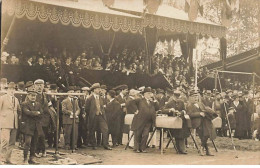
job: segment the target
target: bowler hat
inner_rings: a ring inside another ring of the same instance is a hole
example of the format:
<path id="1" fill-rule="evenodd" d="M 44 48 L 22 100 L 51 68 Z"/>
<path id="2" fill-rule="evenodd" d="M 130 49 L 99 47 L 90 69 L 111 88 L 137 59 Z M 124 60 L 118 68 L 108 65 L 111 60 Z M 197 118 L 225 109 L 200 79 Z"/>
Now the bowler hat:
<path id="1" fill-rule="evenodd" d="M 57 89 L 57 85 L 55 84 L 51 84 L 50 86 L 50 90 L 56 90 Z"/>
<path id="2" fill-rule="evenodd" d="M 34 85 L 33 82 L 34 81 L 28 81 L 27 83 L 26 81 L 25 88 L 28 88 Z"/>
<path id="3" fill-rule="evenodd" d="M 10 82 L 8 85 L 8 88 L 15 88 L 15 83 L 14 82 Z"/>
<path id="4" fill-rule="evenodd" d="M 151 92 L 152 94 L 152 90 L 151 87 L 146 87 L 143 92 L 144 93 Z"/>
<path id="5" fill-rule="evenodd" d="M 22 82 L 18 82 L 17 86 L 19 90 L 20 88 L 22 91 L 25 87 L 25 85 L 24 81 L 20 81 Z"/>
<path id="6" fill-rule="evenodd" d="M 116 96 L 116 92 L 113 90 L 109 90 L 108 94 L 113 98 Z"/>
<path id="7" fill-rule="evenodd" d="M 7 83 L 7 78 L 1 78 L 1 83 Z"/>
<path id="8" fill-rule="evenodd" d="M 75 89 L 75 86 L 70 86 L 67 88 L 67 92 L 72 91 L 76 90 Z"/>
<path id="9" fill-rule="evenodd" d="M 99 83 L 95 83 L 91 86 L 91 90 L 93 90 L 97 88 L 100 88 L 101 87 Z"/>
<path id="10" fill-rule="evenodd" d="M 105 85 L 101 85 L 101 89 L 102 89 L 106 90 L 107 88 L 107 86 Z"/>

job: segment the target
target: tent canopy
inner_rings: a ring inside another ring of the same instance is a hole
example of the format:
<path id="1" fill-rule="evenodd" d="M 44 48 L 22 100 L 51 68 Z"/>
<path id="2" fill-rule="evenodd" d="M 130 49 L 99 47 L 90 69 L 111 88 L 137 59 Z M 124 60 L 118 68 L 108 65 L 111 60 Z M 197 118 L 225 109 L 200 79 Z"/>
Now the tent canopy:
<path id="1" fill-rule="evenodd" d="M 144 19 L 134 15 L 112 10 L 103 5 L 102 0 L 80 0 L 76 2 L 65 0 L 9 0 L 7 1 L 3 1 L 3 13 L 7 12 L 9 16 L 15 15 L 18 18 L 26 17 L 30 20 L 34 20 L 37 19 L 43 22 L 49 21 L 54 24 L 61 23 L 67 25 L 71 24 L 76 27 L 82 26 L 86 28 L 92 27 L 95 29 L 100 29 L 118 31 L 136 33 L 142 33 L 144 27 L 155 28 L 159 30 L 167 31 L 171 32 L 197 34 L 206 35 L 220 38 L 225 36 L 226 29 L 222 26 L 217 25 L 200 17 L 199 17 L 193 22 L 189 21 L 187 13 L 183 11 L 163 4 L 159 8 L 156 15 L 146 15 Z M 139 0 L 116 0 L 113 7 L 129 11 L 137 12 L 141 14 L 143 9 L 143 2 Z"/>

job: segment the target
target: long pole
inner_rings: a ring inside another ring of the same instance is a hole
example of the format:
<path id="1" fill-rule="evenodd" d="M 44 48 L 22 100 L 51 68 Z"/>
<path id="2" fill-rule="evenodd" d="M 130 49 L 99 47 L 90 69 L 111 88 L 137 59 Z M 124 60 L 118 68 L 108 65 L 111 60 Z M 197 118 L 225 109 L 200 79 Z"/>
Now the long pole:
<path id="1" fill-rule="evenodd" d="M 75 128 L 76 122 L 75 124 L 76 117 L 75 113 L 76 115 L 76 97 L 73 97 L 73 117 L 72 132 L 72 153 L 76 152 L 75 151 L 75 143 L 76 145 L 75 138 L 76 140 L 75 135 Z"/>
<path id="2" fill-rule="evenodd" d="M 60 100 L 58 96 L 57 97 L 57 108 L 56 115 L 57 113 L 56 126 L 56 135 L 55 150 L 55 154 L 59 154 L 58 148 L 59 134 L 59 114 L 60 106 L 59 108 Z"/>
<path id="3" fill-rule="evenodd" d="M 252 81 L 253 87 L 253 103 L 252 104 L 253 108 L 252 106 L 253 112 L 252 111 L 253 114 L 253 122 L 254 120 L 255 106 L 255 102 L 254 104 L 255 100 L 255 78 L 256 74 L 254 72 L 253 74 L 252 78 L 253 77 Z"/>
<path id="4" fill-rule="evenodd" d="M 16 16 L 14 15 L 11 23 L 5 38 L 4 37 L 3 43 L 1 49 L 1 54 L 5 49 L 5 48 L 8 43 L 10 34 L 11 34 L 14 27 L 14 25 L 16 20 Z"/>

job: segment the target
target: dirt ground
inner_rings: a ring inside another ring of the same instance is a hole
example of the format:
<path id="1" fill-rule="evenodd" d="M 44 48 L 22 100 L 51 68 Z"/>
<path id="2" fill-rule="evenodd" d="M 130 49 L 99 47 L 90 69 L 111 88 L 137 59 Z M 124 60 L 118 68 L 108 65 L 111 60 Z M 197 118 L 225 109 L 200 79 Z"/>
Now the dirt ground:
<path id="1" fill-rule="evenodd" d="M 93 150 L 90 148 L 81 149 L 75 152 L 78 154 L 83 154 L 78 156 L 74 154 L 71 154 L 71 151 L 67 151 L 60 149 L 61 153 L 62 152 L 68 153 L 64 156 L 77 160 L 77 164 L 84 164 L 86 160 L 97 160 L 101 161 L 103 162 L 94 164 L 101 165 L 224 165 L 260 165 L 260 143 L 252 140 L 243 140 L 239 141 L 235 138 L 235 143 L 237 147 L 237 152 L 234 151 L 232 147 L 230 138 L 226 138 L 218 137 L 215 142 L 217 147 L 219 151 L 215 152 L 214 148 L 213 148 L 211 143 L 209 143 L 211 151 L 216 156 L 199 156 L 193 144 L 191 139 L 188 139 L 190 148 L 187 148 L 188 154 L 186 155 L 178 155 L 174 149 L 172 143 L 166 151 L 162 155 L 158 147 L 154 148 L 147 148 L 148 153 L 134 153 L 132 149 L 124 150 L 125 145 L 121 146 L 115 148 L 111 151 L 104 150 L 102 147 L 98 147 L 97 150 Z M 13 160 L 19 164 L 23 163 L 22 162 L 22 151 L 16 150 L 13 154 Z M 48 161 L 53 160 L 52 155 L 48 154 L 48 158 L 36 158 L 41 164 L 45 165 L 52 164 Z M 124 144 L 126 144 L 126 135 L 124 138 Z M 165 139 L 165 146 L 167 142 L 167 139 Z M 248 148 L 244 149 L 247 144 Z M 240 144 L 242 147 L 238 148 Z M 235 158 L 236 155 L 239 158 Z M 197 139 L 198 143 L 200 141 Z"/>

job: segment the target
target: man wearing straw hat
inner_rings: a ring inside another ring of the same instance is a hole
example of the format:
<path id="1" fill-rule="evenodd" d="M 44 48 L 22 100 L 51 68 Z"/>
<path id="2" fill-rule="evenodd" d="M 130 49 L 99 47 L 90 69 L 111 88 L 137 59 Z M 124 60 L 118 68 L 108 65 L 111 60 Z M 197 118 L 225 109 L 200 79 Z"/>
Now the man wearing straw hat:
<path id="1" fill-rule="evenodd" d="M 14 95 L 15 87 L 15 83 L 11 81 L 8 85 L 7 94 L 4 95 L 0 97 L 0 118 L 1 124 L 0 122 L 1 136 L 1 153 L 2 157 L 5 157 L 4 162 L 8 164 L 15 164 L 11 161 L 11 157 L 12 151 L 15 145 L 17 129 L 18 129 L 18 115 L 21 111 L 20 105 L 18 100 Z"/>

